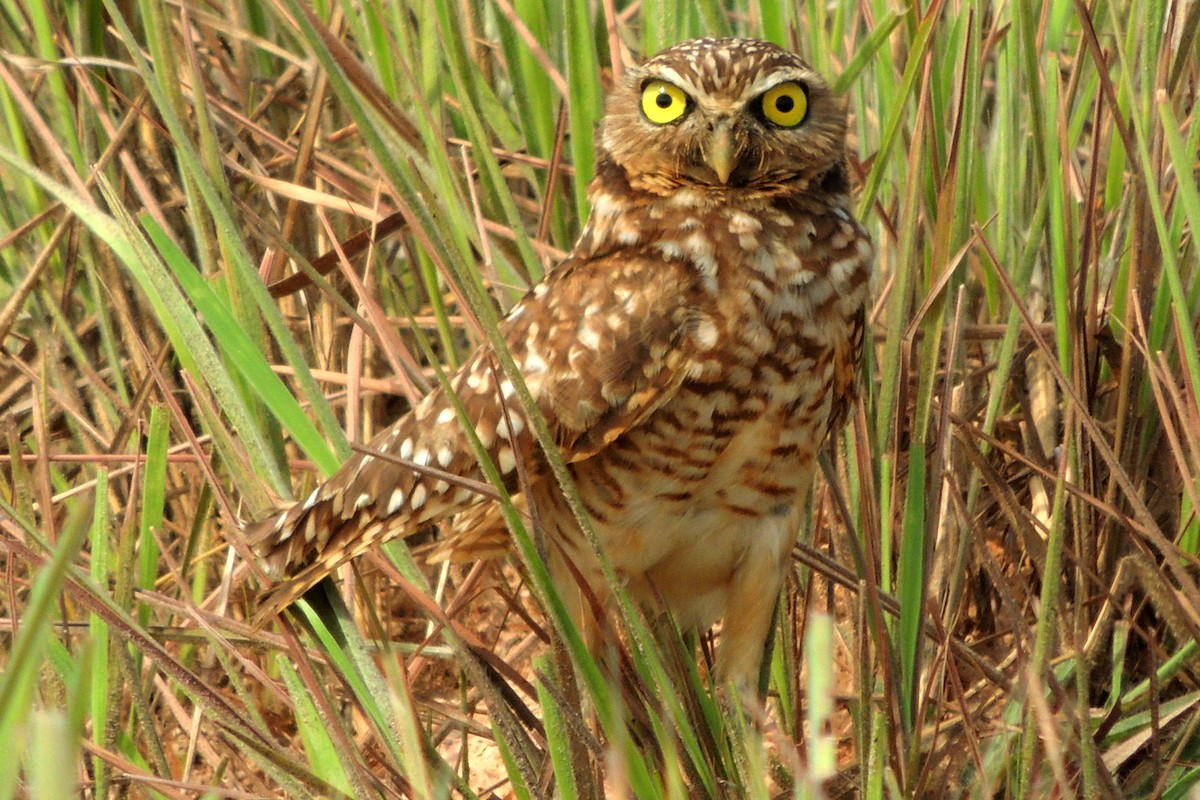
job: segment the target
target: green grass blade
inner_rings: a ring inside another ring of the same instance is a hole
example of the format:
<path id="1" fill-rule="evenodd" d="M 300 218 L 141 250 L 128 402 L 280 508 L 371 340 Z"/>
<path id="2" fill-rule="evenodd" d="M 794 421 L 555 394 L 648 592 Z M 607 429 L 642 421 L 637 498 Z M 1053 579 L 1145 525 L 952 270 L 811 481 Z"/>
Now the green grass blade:
<path id="1" fill-rule="evenodd" d="M 308 687 L 303 684 L 291 663 L 285 658 L 279 658 L 276 662 L 282 679 L 291 697 L 296 715 L 297 728 L 310 764 L 315 774 L 336 789 L 351 796 L 355 792 L 340 761 L 340 752 L 327 732 L 328 722 L 322 718 L 310 697 Z"/>
<path id="2" fill-rule="evenodd" d="M 34 703 L 36 683 L 40 677 L 41 663 L 51 636 L 59 601 L 70 564 L 75 560 L 89 530 L 84 524 L 61 530 L 62 537 L 55 545 L 49 560 L 37 576 L 23 618 L 19 635 L 14 640 L 6 661 L 4 673 L 0 675 L 0 742 L 12 743 L 8 757 L 0 759 L 0 799 L 12 798 L 16 792 L 20 759 L 13 754 L 20 752 L 30 735 L 28 728 Z"/>
<path id="3" fill-rule="evenodd" d="M 150 217 L 143 215 L 140 220 L 160 256 L 202 319 L 220 348 L 224 362 L 236 369 L 278 420 L 289 430 L 296 442 L 324 472 L 331 473 L 336 470 L 340 462 L 300 407 L 295 398 L 271 368 L 257 345 L 247 334 L 235 317 L 233 311 L 204 280 L 182 251 Z"/>

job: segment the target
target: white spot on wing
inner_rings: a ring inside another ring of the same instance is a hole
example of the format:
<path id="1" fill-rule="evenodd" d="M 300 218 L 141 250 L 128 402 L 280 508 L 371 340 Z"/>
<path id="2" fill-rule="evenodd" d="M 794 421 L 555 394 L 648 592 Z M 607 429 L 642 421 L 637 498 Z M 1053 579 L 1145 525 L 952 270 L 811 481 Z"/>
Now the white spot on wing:
<path id="1" fill-rule="evenodd" d="M 598 351 L 601 341 L 599 333 L 585 322 L 581 325 L 578 336 L 580 343 L 589 349 Z"/>
<path id="2" fill-rule="evenodd" d="M 423 484 L 418 484 L 414 489 L 411 496 L 410 505 L 413 510 L 418 510 L 424 505 L 427 495 L 427 490 Z"/>
<path id="3" fill-rule="evenodd" d="M 475 432 L 481 444 L 485 448 L 490 448 L 495 440 L 495 432 L 494 428 L 489 427 L 486 422 L 481 420 L 479 424 L 475 427 Z"/>
<path id="4" fill-rule="evenodd" d="M 410 459 L 413 453 L 414 445 L 412 438 L 406 438 L 399 448 L 399 457 L 404 460 Z"/>
<path id="5" fill-rule="evenodd" d="M 514 452 L 511 448 L 505 447 L 501 447 L 498 453 L 498 466 L 502 474 L 507 474 L 513 471 L 516 465 Z"/>
<path id="6" fill-rule="evenodd" d="M 614 200 L 611 196 L 605 193 L 600 193 L 594 200 L 592 206 L 592 214 L 599 216 L 609 216 L 621 210 L 620 206 Z"/>
<path id="7" fill-rule="evenodd" d="M 547 364 L 543 358 L 535 351 L 531 349 L 526 355 L 523 367 L 523 371 L 526 375 L 539 374 L 546 372 L 547 368 Z"/>
<path id="8" fill-rule="evenodd" d="M 497 435 L 504 440 L 510 440 L 512 436 L 519 435 L 524 427 L 524 423 L 523 419 L 520 415 L 510 411 L 508 418 L 501 418 L 497 426 Z"/>
<path id="9" fill-rule="evenodd" d="M 404 493 L 401 489 L 397 488 L 392 493 L 385 511 L 385 515 L 390 516 L 396 513 L 402 505 L 405 497 Z"/>
<path id="10" fill-rule="evenodd" d="M 449 423 L 455 419 L 455 413 L 453 408 L 444 408 L 438 415 L 436 420 L 438 424 L 444 425 Z"/>

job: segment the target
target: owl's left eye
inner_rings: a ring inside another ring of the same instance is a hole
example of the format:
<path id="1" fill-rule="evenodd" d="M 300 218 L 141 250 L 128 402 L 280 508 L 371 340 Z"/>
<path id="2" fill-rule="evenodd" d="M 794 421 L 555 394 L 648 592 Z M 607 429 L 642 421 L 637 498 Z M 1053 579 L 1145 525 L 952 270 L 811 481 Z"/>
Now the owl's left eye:
<path id="1" fill-rule="evenodd" d="M 798 82 L 787 81 L 767 90 L 760 98 L 760 108 L 762 116 L 768 121 L 780 127 L 791 128 L 798 126 L 806 118 L 808 106 L 807 94 L 804 86 Z"/>
<path id="2" fill-rule="evenodd" d="M 647 119 L 653 123 L 660 125 L 668 124 L 677 120 L 683 116 L 688 107 L 688 97 L 681 89 L 667 82 L 658 80 L 652 80 L 645 85 L 642 92 L 642 110 Z"/>

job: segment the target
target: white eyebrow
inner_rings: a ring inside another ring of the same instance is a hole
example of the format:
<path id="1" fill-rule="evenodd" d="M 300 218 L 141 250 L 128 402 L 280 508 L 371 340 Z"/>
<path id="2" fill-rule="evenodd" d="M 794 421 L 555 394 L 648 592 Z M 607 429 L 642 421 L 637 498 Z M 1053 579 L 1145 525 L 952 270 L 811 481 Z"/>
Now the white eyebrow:
<path id="1" fill-rule="evenodd" d="M 666 66 L 653 70 L 653 74 L 658 77 L 667 80 L 682 89 L 686 88 L 690 89 L 694 92 L 696 88 L 691 82 L 684 79 L 677 71 L 672 68 Z"/>
<path id="2" fill-rule="evenodd" d="M 754 97 L 782 83 L 790 81 L 797 82 L 807 82 L 808 74 L 802 70 L 792 69 L 781 69 L 762 77 L 749 86 L 742 97 Z"/>

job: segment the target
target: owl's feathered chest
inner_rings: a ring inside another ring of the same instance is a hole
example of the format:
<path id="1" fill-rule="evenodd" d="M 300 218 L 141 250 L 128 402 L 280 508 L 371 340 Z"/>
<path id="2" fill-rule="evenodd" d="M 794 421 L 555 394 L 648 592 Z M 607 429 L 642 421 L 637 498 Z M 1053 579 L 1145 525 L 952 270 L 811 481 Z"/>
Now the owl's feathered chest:
<path id="1" fill-rule="evenodd" d="M 872 251 L 868 236 L 841 206 L 801 195 L 748 198 L 739 203 L 727 203 L 700 189 L 684 187 L 663 198 L 632 197 L 620 192 L 595 194 L 593 212 L 577 249 L 591 258 L 625 249 L 684 268 L 695 285 L 680 285 L 679 291 L 693 291 L 698 317 L 711 320 L 716 330 L 726 335 L 714 345 L 741 361 L 752 361 L 773 352 L 795 363 L 804 356 L 798 351 L 827 346 L 845 336 L 845 326 L 838 322 L 858 314 L 865 303 Z"/>
<path id="2" fill-rule="evenodd" d="M 643 514 L 701 514 L 712 508 L 717 528 L 729 514 L 767 516 L 788 505 L 806 485 L 815 453 L 849 396 L 858 358 L 871 255 L 870 241 L 850 216 L 838 206 L 807 199 L 740 205 L 706 203 L 704 196 L 685 188 L 660 201 L 642 204 L 634 214 L 622 197 L 601 193 L 594 197 L 594 211 L 581 245 L 595 256 L 621 250 L 637 254 L 643 270 L 663 269 L 685 276 L 677 288 L 692 309 L 693 323 L 687 343 L 696 353 L 687 379 L 667 403 L 595 460 L 578 466 L 595 489 L 594 504 L 623 519 L 620 529 L 637 527 Z M 622 504 L 647 477 L 644 471 L 625 468 L 652 453 L 662 461 L 646 503 L 627 507 Z M 678 449 L 677 442 L 690 442 L 685 452 Z"/>

